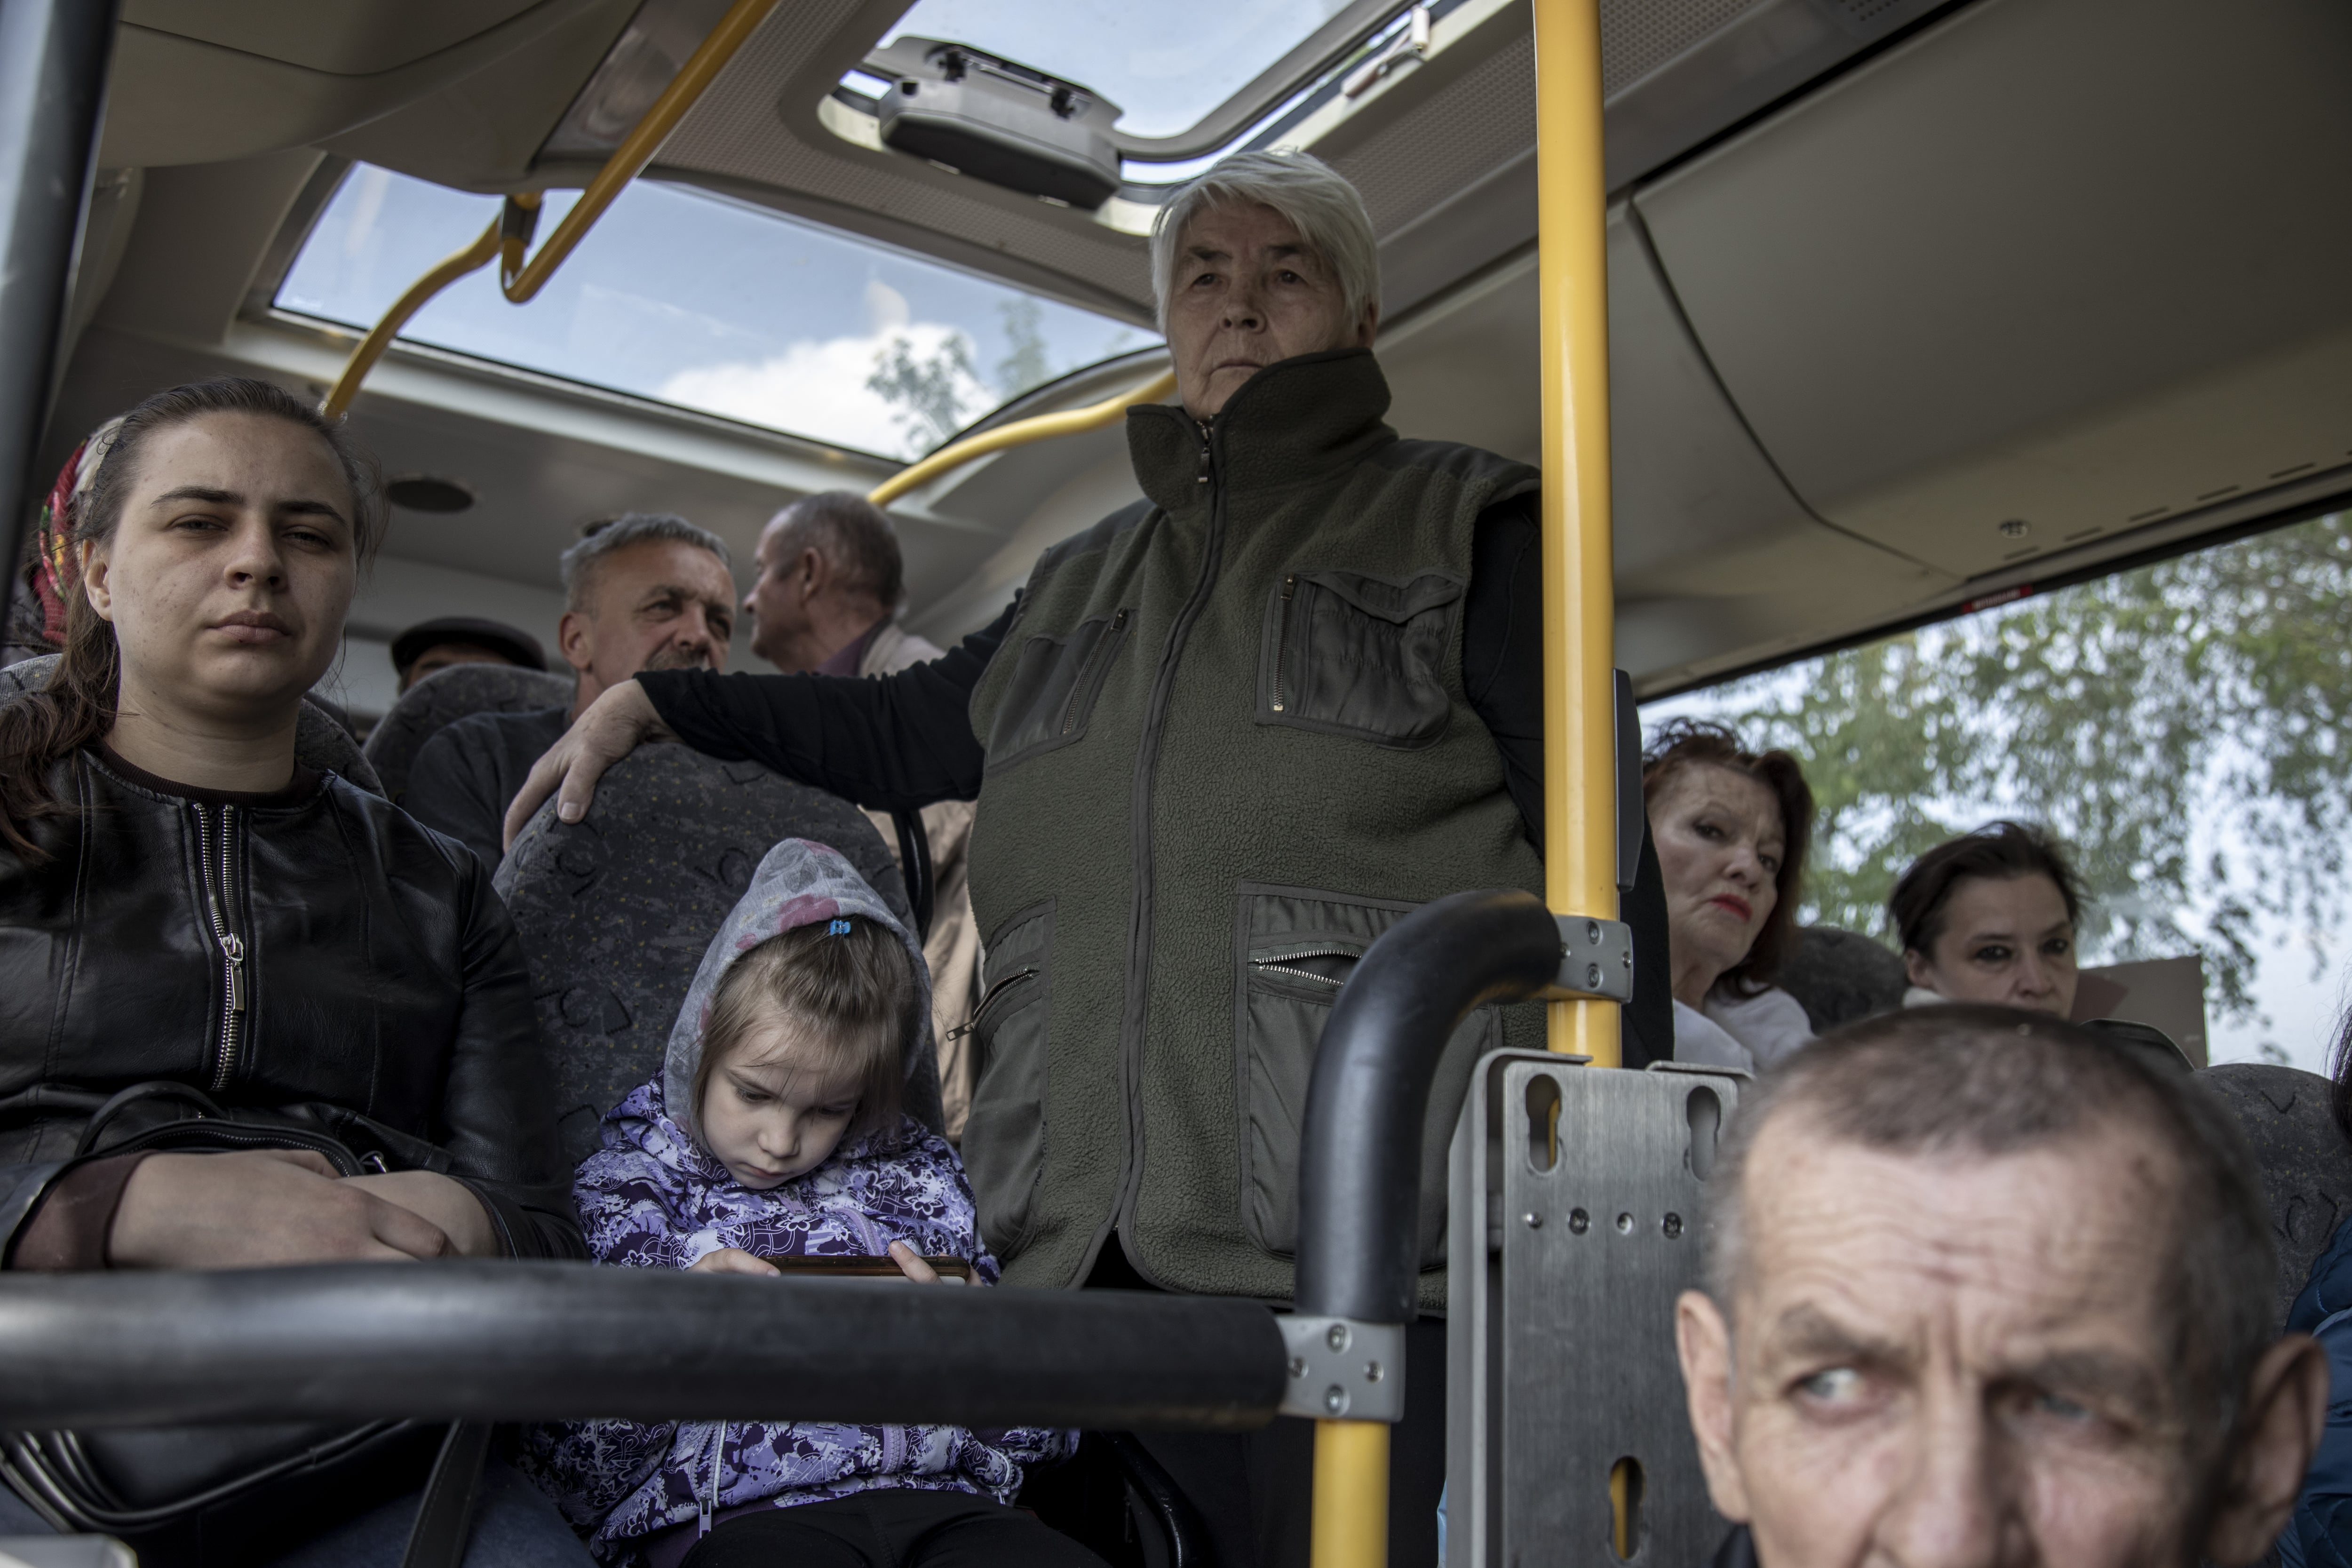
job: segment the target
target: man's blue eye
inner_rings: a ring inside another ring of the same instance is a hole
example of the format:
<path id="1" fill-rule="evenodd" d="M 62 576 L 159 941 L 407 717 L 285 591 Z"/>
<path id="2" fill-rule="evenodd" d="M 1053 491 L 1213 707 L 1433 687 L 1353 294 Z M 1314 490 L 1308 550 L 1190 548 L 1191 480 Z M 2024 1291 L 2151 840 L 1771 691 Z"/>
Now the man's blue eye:
<path id="1" fill-rule="evenodd" d="M 2036 1407 L 2048 1415 L 2071 1422 L 2086 1421 L 2092 1418 L 2092 1412 L 2086 1406 L 2058 1394 L 2045 1392 L 2037 1396 Z"/>
<path id="2" fill-rule="evenodd" d="M 1858 1371 L 1850 1367 L 1834 1367 L 1812 1374 L 1799 1384 L 1800 1390 L 1809 1397 L 1819 1402 L 1832 1403 L 1852 1400 L 1861 1393 L 1864 1380 Z"/>

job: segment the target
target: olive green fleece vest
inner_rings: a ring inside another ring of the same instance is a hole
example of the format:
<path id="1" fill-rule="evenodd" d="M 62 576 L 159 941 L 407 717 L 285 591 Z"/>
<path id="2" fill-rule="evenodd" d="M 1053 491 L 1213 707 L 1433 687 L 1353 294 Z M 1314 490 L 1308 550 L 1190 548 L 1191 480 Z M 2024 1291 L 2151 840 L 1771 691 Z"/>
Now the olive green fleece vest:
<path id="1" fill-rule="evenodd" d="M 988 759 L 970 852 L 971 895 L 986 943 L 985 998 L 974 1019 L 983 1064 L 962 1146 L 987 1239 L 1018 1285 L 1075 1284 L 1115 1225 L 1149 1279 L 1177 1289 L 1283 1300 L 1292 1292 L 1298 1131 L 1315 1048 L 1339 984 L 1370 941 L 1420 902 L 1463 889 L 1542 886 L 1492 738 L 1467 704 L 1462 677 L 1463 613 L 1476 514 L 1538 484 L 1535 471 L 1471 447 L 1401 440 L 1381 421 L 1390 394 L 1370 353 L 1349 351 L 1287 361 L 1254 375 L 1206 430 L 1172 405 L 1131 409 L 1128 427 L 1134 468 L 1147 498 L 1045 555 L 971 706 Z M 1542 1043 L 1539 1007 L 1474 1015 L 1449 1047 L 1422 1151 L 1423 1262 L 1443 1263 L 1446 1145 L 1471 1065 L 1486 1048 Z M 1423 1274 L 1423 1304 L 1443 1309 L 1443 1268 Z"/>

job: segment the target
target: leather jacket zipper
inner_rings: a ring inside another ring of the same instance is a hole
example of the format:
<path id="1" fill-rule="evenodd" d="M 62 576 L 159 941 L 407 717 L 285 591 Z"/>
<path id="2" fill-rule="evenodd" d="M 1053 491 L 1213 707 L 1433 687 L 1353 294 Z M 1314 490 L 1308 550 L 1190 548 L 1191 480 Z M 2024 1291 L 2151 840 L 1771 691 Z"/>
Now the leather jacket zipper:
<path id="1" fill-rule="evenodd" d="M 1281 595 L 1283 607 L 1276 653 L 1271 705 L 1273 712 L 1283 712 L 1286 707 L 1283 682 L 1289 635 L 1289 618 L 1296 590 L 1297 575 L 1286 574 Z"/>
<path id="2" fill-rule="evenodd" d="M 222 957 L 222 1019 L 210 1088 L 215 1093 L 226 1088 L 242 1047 L 248 1006 L 245 942 L 234 925 L 235 806 L 222 805 L 216 832 L 204 805 L 192 803 L 198 833 L 200 876 L 211 935 Z"/>

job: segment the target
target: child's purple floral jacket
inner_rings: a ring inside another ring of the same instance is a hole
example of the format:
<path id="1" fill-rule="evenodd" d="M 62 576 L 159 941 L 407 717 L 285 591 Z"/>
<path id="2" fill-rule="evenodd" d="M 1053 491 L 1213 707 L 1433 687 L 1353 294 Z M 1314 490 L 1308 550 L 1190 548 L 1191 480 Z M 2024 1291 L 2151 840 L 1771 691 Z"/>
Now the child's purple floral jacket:
<path id="1" fill-rule="evenodd" d="M 971 1192 L 952 1146 L 912 1120 L 849 1139 L 816 1171 L 769 1192 L 747 1190 L 697 1143 L 666 1100 L 694 1079 L 710 1002 L 727 964 L 778 931 L 841 916 L 873 919 L 908 934 L 845 859 L 821 846 L 788 840 L 771 852 L 706 957 L 672 1037 L 664 1073 L 634 1090 L 604 1120 L 601 1149 L 580 1166 L 574 1190 L 584 1237 L 604 1265 L 684 1269 L 707 1253 L 732 1246 L 759 1255 L 880 1256 L 898 1238 L 921 1254 L 968 1258 L 979 1280 L 993 1285 L 999 1268 L 979 1240 Z M 966 1490 L 1010 1502 L 1027 1465 L 1067 1456 L 1076 1435 L 1043 1429 L 974 1431 L 956 1426 L 846 1426 L 782 1419 L 720 1423 L 595 1421 L 529 1428 L 520 1458 L 606 1564 L 640 1563 L 646 1538 L 677 1525 L 769 1500 L 781 1507 L 886 1487 Z M 920 949 L 909 941 L 919 976 Z"/>

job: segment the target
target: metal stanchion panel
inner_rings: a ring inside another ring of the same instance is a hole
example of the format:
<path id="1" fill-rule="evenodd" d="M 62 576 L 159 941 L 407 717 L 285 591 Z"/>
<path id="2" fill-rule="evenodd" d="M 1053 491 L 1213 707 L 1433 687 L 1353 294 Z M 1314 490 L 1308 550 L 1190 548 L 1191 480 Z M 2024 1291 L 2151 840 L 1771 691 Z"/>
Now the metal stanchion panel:
<path id="1" fill-rule="evenodd" d="M 1675 1068 L 1640 1072 L 1594 1069 L 1555 1053 L 1500 1051 L 1479 1062 L 1453 1147 L 1447 1568 L 1581 1568 L 1623 1562 L 1643 1568 L 1705 1568 L 1728 1528 L 1710 1506 L 1687 1421 L 1674 1340 L 1674 1300 L 1699 1279 L 1699 1211 L 1719 1131 L 1743 1085 L 1739 1076 Z M 1612 1476 L 1627 1497 L 1633 1550 L 1618 1554 Z"/>

